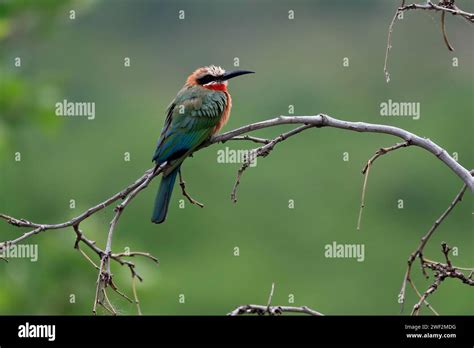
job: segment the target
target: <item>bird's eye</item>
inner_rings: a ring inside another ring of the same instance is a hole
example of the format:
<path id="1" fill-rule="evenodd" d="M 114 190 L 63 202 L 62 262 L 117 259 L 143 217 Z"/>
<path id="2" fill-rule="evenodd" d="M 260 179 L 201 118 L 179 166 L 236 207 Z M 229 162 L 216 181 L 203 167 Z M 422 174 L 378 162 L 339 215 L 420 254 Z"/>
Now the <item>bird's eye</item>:
<path id="1" fill-rule="evenodd" d="M 217 78 L 216 77 L 212 75 L 208 74 L 197 79 L 198 84 L 203 85 L 204 85 L 213 81 Z"/>

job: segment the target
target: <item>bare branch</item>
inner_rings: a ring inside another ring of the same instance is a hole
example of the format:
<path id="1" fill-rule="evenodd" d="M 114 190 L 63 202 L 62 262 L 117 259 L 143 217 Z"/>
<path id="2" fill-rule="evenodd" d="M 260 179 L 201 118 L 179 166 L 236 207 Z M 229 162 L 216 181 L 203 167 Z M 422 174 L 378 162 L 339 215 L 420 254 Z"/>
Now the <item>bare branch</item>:
<path id="1" fill-rule="evenodd" d="M 410 256 L 408 260 L 408 264 L 402 284 L 399 296 L 399 301 L 403 307 L 406 297 L 406 287 L 407 283 L 410 283 L 419 296 L 419 293 L 414 286 L 413 282 L 411 279 L 411 272 L 413 263 L 418 256 L 420 260 L 423 272 L 425 272 L 425 268 L 432 268 L 435 262 L 426 260 L 423 255 L 423 251 L 427 243 L 439 226 L 451 212 L 454 208 L 462 199 L 467 189 L 467 185 L 464 185 L 460 191 L 455 197 L 448 207 L 434 223 L 428 231 L 422 238 L 417 248 Z M 433 283 L 434 288 L 427 295 L 425 291 L 425 296 L 421 296 L 419 302 L 420 306 L 423 302 L 429 306 L 425 301 L 427 296 L 434 291 L 437 287 L 444 279 L 444 278 Z M 452 272 L 453 268 L 448 265 L 450 267 L 449 271 L 442 273 L 446 276 L 459 278 L 458 272 Z M 419 305 L 416 311 L 412 312 L 414 313 L 419 311 Z M 445 255 L 447 260 L 448 260 L 446 252 Z M 435 264 L 439 265 L 441 264 L 437 263 Z M 444 253 L 444 246 L 443 251 Z"/>
<path id="2" fill-rule="evenodd" d="M 271 119 L 247 125 L 219 135 L 212 138 L 199 149 L 206 147 L 219 142 L 224 142 L 234 137 L 250 132 L 279 125 L 292 124 L 296 124 L 311 125 L 318 128 L 323 127 L 329 127 L 358 132 L 377 133 L 393 135 L 407 142 L 412 146 L 416 146 L 428 151 L 434 155 L 445 164 L 468 185 L 469 189 L 474 193 L 474 180 L 469 171 L 461 165 L 449 155 L 447 151 L 432 141 L 428 138 L 423 138 L 410 132 L 400 128 L 392 126 L 359 122 L 344 121 L 336 119 L 324 114 L 320 114 L 312 116 L 281 116 Z"/>
<path id="3" fill-rule="evenodd" d="M 285 312 L 289 312 L 296 313 L 306 314 L 314 316 L 325 316 L 321 313 L 305 306 L 300 307 L 286 306 L 270 306 L 269 308 L 265 305 L 260 305 L 251 304 L 240 306 L 228 313 L 228 316 L 236 316 L 244 314 L 255 314 L 262 315 L 267 314 L 272 315 L 279 315 Z"/>
<path id="4" fill-rule="evenodd" d="M 416 3 L 408 5 L 403 6 L 399 9 L 400 11 L 417 10 L 425 10 L 440 11 L 451 14 L 455 16 L 459 16 L 471 23 L 474 23 L 474 13 L 467 12 L 462 10 L 455 5 L 453 0 L 441 0 L 439 4 L 437 5 L 430 1 L 427 1 L 426 4 L 416 4 Z"/>
<path id="5" fill-rule="evenodd" d="M 306 314 L 314 316 L 324 316 L 321 313 L 305 306 L 300 307 L 288 306 L 271 306 L 271 304 L 274 293 L 275 284 L 273 282 L 272 285 L 268 301 L 266 306 L 262 305 L 249 304 L 240 306 L 235 309 L 227 314 L 229 316 L 236 316 L 244 314 L 254 314 L 263 315 L 267 314 L 271 316 L 280 315 L 285 312 L 289 312 Z"/>
<path id="6" fill-rule="evenodd" d="M 388 59 L 389 53 L 392 47 L 392 42 L 391 38 L 393 31 L 394 25 L 398 17 L 403 13 L 410 10 L 429 10 L 437 12 L 441 11 L 441 27 L 444 41 L 449 51 L 455 50 L 449 42 L 446 32 L 445 23 L 445 16 L 448 12 L 453 15 L 462 17 L 470 23 L 474 23 L 474 13 L 470 13 L 462 10 L 455 5 L 455 0 L 441 0 L 438 5 L 437 5 L 428 0 L 425 4 L 418 4 L 414 3 L 409 5 L 405 5 L 405 0 L 404 0 L 399 8 L 398 7 L 390 23 L 387 38 L 387 43 L 384 64 L 384 73 L 387 84 L 390 80 L 390 75 L 388 71 Z"/>
<path id="7" fill-rule="evenodd" d="M 145 186 L 155 177 L 161 173 L 166 164 L 166 162 L 157 169 L 153 168 L 146 171 L 144 175 L 139 178 L 135 182 L 106 200 L 90 208 L 86 211 L 71 220 L 62 223 L 54 224 L 42 224 L 34 223 L 24 219 L 17 219 L 5 214 L 0 214 L 0 218 L 6 221 L 10 224 L 17 227 L 25 227 L 34 228 L 33 230 L 25 233 L 21 236 L 15 239 L 0 244 L 0 252 L 7 244 L 10 246 L 15 244 L 36 234 L 49 230 L 61 229 L 77 225 L 84 220 L 97 212 L 102 210 L 118 200 L 126 197 L 130 198 L 131 193 L 146 182 Z M 136 191 L 135 195 L 144 188 L 144 187 Z M 129 204 L 125 202 L 121 204 Z"/>
<path id="8" fill-rule="evenodd" d="M 430 286 L 423 294 L 418 301 L 414 306 L 412 311 L 412 315 L 417 315 L 419 314 L 422 303 L 425 302 L 427 297 L 435 292 L 446 278 L 456 278 L 460 280 L 465 284 L 472 286 L 474 286 L 474 281 L 460 271 L 460 269 L 456 267 L 453 267 L 451 262 L 449 258 L 449 253 L 451 249 L 446 243 L 442 243 L 442 251 L 446 260 L 446 264 L 435 262 L 428 262 L 424 261 L 422 267 L 426 267 L 429 268 L 435 272 L 435 280 Z"/>
<path id="9" fill-rule="evenodd" d="M 272 140 L 256 137 L 248 135 L 243 135 L 245 136 L 236 136 L 230 139 L 231 140 L 236 140 L 251 141 L 256 143 L 267 144 Z"/>
<path id="10" fill-rule="evenodd" d="M 5 214 L 0 214 L 0 219 L 15 227 L 31 229 L 14 239 L 0 243 L 0 252 L 37 234 L 50 230 L 56 230 L 72 227 L 76 235 L 76 241 L 74 246 L 93 267 L 99 270 L 97 280 L 96 293 L 93 310 L 96 314 L 98 304 L 103 306 L 108 312 L 117 313 L 107 297 L 106 288 L 110 285 L 113 290 L 129 300 L 131 299 L 120 291 L 114 283 L 110 267 L 110 260 L 129 267 L 132 278 L 132 288 L 139 315 L 141 312 L 138 299 L 136 295 L 135 280 L 143 280 L 136 271 L 135 264 L 124 258 L 136 256 L 141 256 L 148 258 L 157 263 L 158 259 L 146 252 L 116 253 L 112 252 L 113 235 L 123 211 L 127 206 L 141 191 L 145 189 L 154 178 L 160 174 L 168 164 L 164 163 L 158 167 L 151 168 L 133 183 L 104 201 L 90 208 L 81 214 L 67 221 L 56 224 L 41 224 L 22 219 L 18 219 Z M 430 140 L 393 126 L 339 120 L 323 114 L 309 116 L 282 116 L 244 126 L 211 138 L 196 151 L 217 143 L 223 143 L 229 140 L 245 140 L 263 144 L 262 146 L 254 150 L 257 157 L 264 157 L 271 153 L 275 145 L 309 128 L 329 127 L 358 132 L 389 134 L 401 138 L 404 142 L 378 151 L 369 161 L 365 170 L 366 178 L 371 164 L 380 156 L 388 152 L 408 145 L 423 148 L 434 155 L 464 181 L 465 185 L 462 193 L 468 188 L 474 192 L 474 181 L 470 172 L 456 161 L 442 148 Z M 109 227 L 106 244 L 104 250 L 98 247 L 95 242 L 87 238 L 79 227 L 80 223 L 94 214 L 106 208 L 119 200 L 124 200 L 113 209 L 115 213 Z M 250 136 L 246 133 L 266 128 L 291 124 L 295 124 L 299 126 L 270 140 Z M 274 306 L 266 305 L 266 312 L 276 314 L 287 311 L 319 315 L 321 314 L 305 307 Z M 80 243 L 84 244 L 100 258 L 99 267 L 80 247 Z M 233 199 L 236 200 L 236 190 L 242 173 L 249 166 L 251 158 L 247 158 L 242 167 L 233 190 Z M 261 313 L 260 307 L 256 305 L 248 305 L 238 313 L 243 311 Z M 182 191 L 186 192 L 183 184 Z M 184 184 L 181 176 L 180 181 Z M 187 194 L 188 199 L 192 198 Z"/>
<path id="11" fill-rule="evenodd" d="M 105 250 L 102 256 L 97 285 L 96 296 L 93 313 L 96 313 L 96 304 L 98 303 L 104 305 L 99 299 L 98 294 L 102 291 L 106 300 L 106 302 L 114 314 L 117 314 L 107 297 L 106 289 L 109 285 L 116 289 L 116 288 L 113 282 L 113 276 L 110 269 L 110 260 L 112 253 L 112 241 L 114 232 L 120 217 L 126 207 L 141 190 L 145 189 L 159 170 L 156 167 L 156 170 L 151 171 L 140 184 L 133 189 L 124 200 L 124 201 L 117 206 L 114 210 L 115 214 L 110 224 Z M 164 168 L 166 161 L 165 163 L 158 168 Z M 156 260 L 155 256 L 150 259 Z M 143 255 L 147 253 L 140 253 Z"/>

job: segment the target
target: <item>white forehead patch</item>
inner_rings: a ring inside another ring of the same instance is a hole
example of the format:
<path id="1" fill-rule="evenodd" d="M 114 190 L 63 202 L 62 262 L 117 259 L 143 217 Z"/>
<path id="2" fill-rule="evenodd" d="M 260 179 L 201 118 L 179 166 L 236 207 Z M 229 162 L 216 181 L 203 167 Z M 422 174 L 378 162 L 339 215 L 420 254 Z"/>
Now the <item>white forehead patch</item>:
<path id="1" fill-rule="evenodd" d="M 219 76 L 224 74 L 225 72 L 225 70 L 220 67 L 219 67 L 212 65 L 207 67 L 208 73 L 214 76 Z"/>

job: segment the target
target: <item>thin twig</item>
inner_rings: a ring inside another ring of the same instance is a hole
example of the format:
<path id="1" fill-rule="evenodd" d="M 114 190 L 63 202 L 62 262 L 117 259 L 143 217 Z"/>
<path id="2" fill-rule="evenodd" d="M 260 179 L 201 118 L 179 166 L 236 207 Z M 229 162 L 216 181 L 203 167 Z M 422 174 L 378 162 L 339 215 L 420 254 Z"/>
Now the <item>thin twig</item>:
<path id="1" fill-rule="evenodd" d="M 142 315 L 141 307 L 140 306 L 140 302 L 137 294 L 136 285 L 136 278 L 137 280 L 136 274 L 132 272 L 132 291 L 134 296 L 134 300 L 137 307 L 138 315 Z"/>
<path id="2" fill-rule="evenodd" d="M 96 287 L 95 297 L 93 307 L 93 314 L 97 314 L 97 304 L 101 303 L 100 295 L 102 286 L 103 286 L 102 273 L 103 268 L 104 264 L 104 258 L 101 258 L 101 263 L 100 263 L 98 275 L 96 283 L 97 284 Z"/>
<path id="3" fill-rule="evenodd" d="M 203 204 L 198 201 L 194 199 L 187 193 L 185 184 L 186 184 L 182 176 L 181 170 L 180 168 L 178 172 L 179 176 L 179 184 L 181 188 L 182 192 L 182 193 L 188 200 L 191 204 L 196 205 L 202 208 L 204 207 L 204 204 Z"/>
<path id="4" fill-rule="evenodd" d="M 392 147 L 381 148 L 368 160 L 365 166 L 362 171 L 362 174 L 364 174 L 364 179 L 361 197 L 361 201 L 358 218 L 357 225 L 357 230 L 360 230 L 362 216 L 363 210 L 365 206 L 365 197 L 368 179 L 370 169 L 375 160 L 381 156 L 389 152 L 396 150 L 400 148 L 409 146 L 411 144 L 407 141 L 400 143 L 390 146 Z"/>
<path id="5" fill-rule="evenodd" d="M 111 279 L 110 284 L 110 285 L 113 291 L 115 291 L 118 295 L 122 297 L 126 300 L 131 303 L 133 303 L 132 299 L 126 295 L 126 294 L 119 290 L 119 289 Z"/>
<path id="6" fill-rule="evenodd" d="M 272 299 L 274 292 L 274 287 L 275 285 L 273 281 L 271 288 L 271 289 L 268 300 L 267 304 L 267 308 L 268 312 L 271 306 Z"/>
<path id="7" fill-rule="evenodd" d="M 150 259 L 154 262 L 158 264 L 159 264 L 159 259 L 147 252 L 133 251 L 129 252 L 115 253 L 110 256 L 113 258 L 132 257 L 138 256 L 142 256 Z"/>
<path id="8" fill-rule="evenodd" d="M 441 14 L 441 27 L 444 41 L 449 51 L 454 51 L 454 49 L 450 43 L 447 36 L 445 24 L 445 18 L 446 12 L 443 11 Z"/>
<path id="9" fill-rule="evenodd" d="M 105 290 L 105 288 L 100 289 L 102 290 L 103 295 L 106 302 L 105 303 L 101 303 L 104 308 L 106 303 L 107 305 L 107 307 L 112 311 L 113 315 L 117 315 L 117 313 L 114 307 L 111 303 L 109 299 Z"/>
<path id="10" fill-rule="evenodd" d="M 384 73 L 386 81 L 388 84 L 390 81 L 390 75 L 388 69 L 388 61 L 389 53 L 392 47 L 392 38 L 393 28 L 396 20 L 400 13 L 400 9 L 397 9 L 390 23 L 387 38 L 387 43 L 385 56 L 384 63 Z"/>

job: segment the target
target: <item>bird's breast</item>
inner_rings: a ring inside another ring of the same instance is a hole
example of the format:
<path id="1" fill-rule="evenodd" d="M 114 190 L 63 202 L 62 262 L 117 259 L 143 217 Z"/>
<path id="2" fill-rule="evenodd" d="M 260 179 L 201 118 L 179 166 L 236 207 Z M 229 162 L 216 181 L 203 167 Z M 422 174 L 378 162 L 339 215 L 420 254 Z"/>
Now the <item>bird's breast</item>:
<path id="1" fill-rule="evenodd" d="M 213 131 L 213 135 L 219 132 L 222 127 L 226 124 L 230 116 L 230 113 L 232 105 L 232 100 L 230 94 L 225 90 L 224 89 L 223 93 L 225 93 L 227 101 L 225 105 L 223 113 L 219 121 L 215 127 Z"/>

